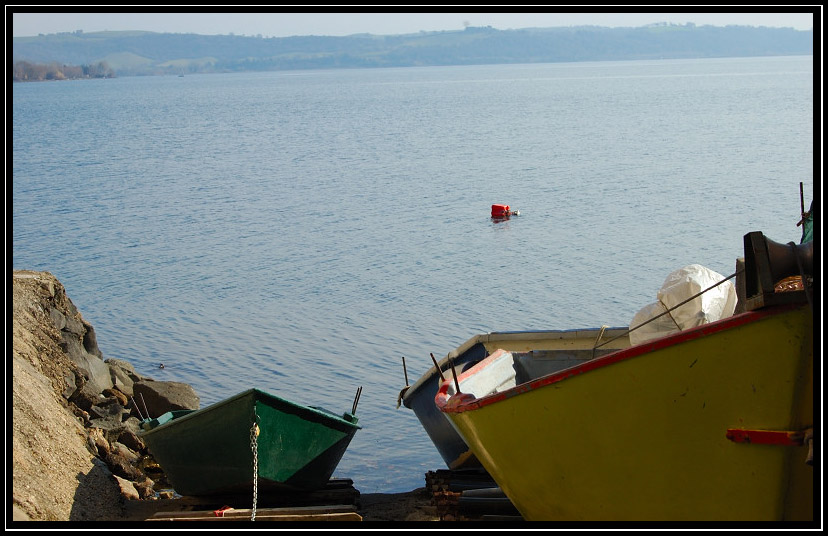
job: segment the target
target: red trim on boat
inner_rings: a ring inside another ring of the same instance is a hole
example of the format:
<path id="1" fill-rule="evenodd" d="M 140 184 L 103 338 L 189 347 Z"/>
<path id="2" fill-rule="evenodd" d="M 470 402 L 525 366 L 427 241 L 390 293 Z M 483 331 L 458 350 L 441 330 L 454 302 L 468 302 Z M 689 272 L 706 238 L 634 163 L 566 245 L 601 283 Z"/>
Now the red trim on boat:
<path id="1" fill-rule="evenodd" d="M 544 376 L 535 380 L 518 385 L 508 390 L 479 398 L 467 393 L 449 396 L 448 391 L 449 385 L 453 385 L 453 380 L 448 378 L 442 383 L 435 399 L 435 403 L 440 411 L 447 413 L 460 413 L 480 408 L 535 389 L 559 382 L 572 377 L 638 356 L 748 324 L 801 307 L 801 304 L 787 304 L 743 313 L 710 323 L 695 327 L 602 356 L 565 370 Z M 499 352 L 495 352 L 487 358 L 458 376 L 458 381 L 474 374 L 489 363 L 491 358 L 497 356 Z"/>
<path id="2" fill-rule="evenodd" d="M 796 446 L 803 446 L 804 432 L 786 431 L 752 430 L 736 429 L 728 429 L 726 435 L 728 439 L 736 443 L 760 444 L 769 445 Z"/>

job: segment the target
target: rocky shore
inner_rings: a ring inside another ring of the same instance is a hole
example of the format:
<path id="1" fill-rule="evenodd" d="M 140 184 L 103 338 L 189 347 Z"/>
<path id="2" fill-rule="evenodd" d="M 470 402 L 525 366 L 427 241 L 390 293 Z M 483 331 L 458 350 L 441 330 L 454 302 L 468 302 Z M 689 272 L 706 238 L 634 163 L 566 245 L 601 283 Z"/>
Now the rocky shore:
<path id="1" fill-rule="evenodd" d="M 14 271 L 13 276 L 12 437 L 12 466 L 11 471 L 12 521 L 140 521 L 151 508 L 135 506 L 173 497 L 171 492 L 165 491 L 163 471 L 153 461 L 139 435 L 139 420 L 145 415 L 157 416 L 173 409 L 199 409 L 199 398 L 191 386 L 182 383 L 159 381 L 137 373 L 128 360 L 104 357 L 98 347 L 94 329 L 83 317 L 67 295 L 62 284 L 49 272 Z M 419 521 L 436 520 L 429 503 L 431 498 L 421 489 L 402 494 L 374 494 L 362 497 L 363 521 Z"/>

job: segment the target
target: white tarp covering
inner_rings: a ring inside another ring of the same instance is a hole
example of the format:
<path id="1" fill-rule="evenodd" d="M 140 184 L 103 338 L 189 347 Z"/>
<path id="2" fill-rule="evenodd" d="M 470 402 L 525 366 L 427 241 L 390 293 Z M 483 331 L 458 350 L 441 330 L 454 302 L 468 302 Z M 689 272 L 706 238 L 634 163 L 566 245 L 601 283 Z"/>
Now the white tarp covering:
<path id="1" fill-rule="evenodd" d="M 732 316 L 737 302 L 737 296 L 735 288 L 731 281 L 726 281 L 655 320 L 630 332 L 630 340 L 632 344 L 637 344 L 672 333 Z M 630 329 L 638 326 L 721 281 L 726 277 L 701 265 L 693 264 L 672 272 L 666 279 L 657 296 L 658 301 L 642 308 L 633 318 L 630 324 Z"/>

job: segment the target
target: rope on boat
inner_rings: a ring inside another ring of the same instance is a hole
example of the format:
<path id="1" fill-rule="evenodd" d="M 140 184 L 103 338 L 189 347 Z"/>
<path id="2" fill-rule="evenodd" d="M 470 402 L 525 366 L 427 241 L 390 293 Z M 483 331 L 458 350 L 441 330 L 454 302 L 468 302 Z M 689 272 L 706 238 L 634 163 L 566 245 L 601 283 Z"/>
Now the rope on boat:
<path id="1" fill-rule="evenodd" d="M 679 307 L 687 303 L 727 281 L 733 278 L 745 270 L 741 269 L 736 272 L 685 300 L 657 315 L 636 326 L 629 329 L 627 331 L 600 344 L 596 344 L 593 348 L 593 358 L 597 349 L 615 340 L 628 335 L 631 332 L 665 315 L 670 313 Z"/>
<path id="2" fill-rule="evenodd" d="M 599 332 L 598 336 L 596 338 L 595 342 L 595 346 L 597 346 L 599 341 L 601 340 L 605 331 L 609 326 L 607 325 L 602 325 Z"/>
<path id="3" fill-rule="evenodd" d="M 668 315 L 678 330 L 681 331 L 681 327 L 675 319 L 672 314 L 669 314 L 670 310 L 659 297 L 658 301 L 667 311 Z"/>

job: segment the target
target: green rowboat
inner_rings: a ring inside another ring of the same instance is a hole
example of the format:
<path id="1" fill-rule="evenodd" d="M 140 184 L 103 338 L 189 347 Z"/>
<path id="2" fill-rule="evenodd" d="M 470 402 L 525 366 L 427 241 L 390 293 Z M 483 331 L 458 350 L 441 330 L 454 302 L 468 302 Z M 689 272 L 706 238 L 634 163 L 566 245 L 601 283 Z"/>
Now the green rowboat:
<path id="1" fill-rule="evenodd" d="M 279 488 L 318 489 L 326 485 L 357 430 L 356 400 L 352 412 L 339 416 L 321 408 L 299 405 L 257 389 L 252 389 L 199 410 L 170 412 L 142 423 L 142 439 L 178 494 L 192 496 L 251 492 L 255 484 L 259 490 Z"/>

